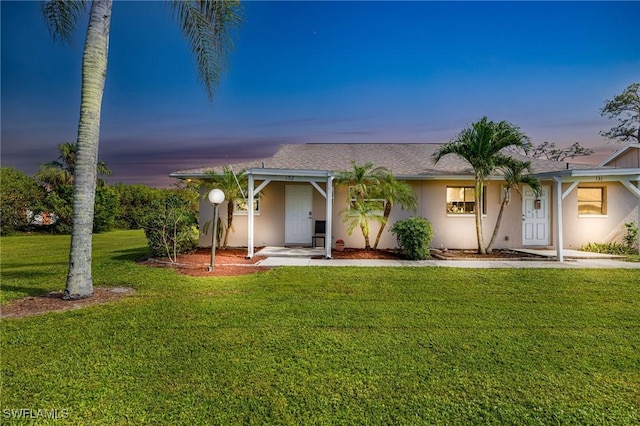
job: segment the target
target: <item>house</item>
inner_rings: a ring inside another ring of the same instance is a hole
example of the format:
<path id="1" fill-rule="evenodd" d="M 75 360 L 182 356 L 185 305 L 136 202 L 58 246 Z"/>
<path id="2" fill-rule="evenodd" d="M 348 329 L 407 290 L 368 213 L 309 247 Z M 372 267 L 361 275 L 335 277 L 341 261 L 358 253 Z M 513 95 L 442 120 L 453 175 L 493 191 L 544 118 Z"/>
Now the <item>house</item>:
<path id="1" fill-rule="evenodd" d="M 253 208 L 246 208 L 252 203 L 243 203 L 244 208 L 234 214 L 234 232 L 228 241 L 230 246 L 247 246 L 248 257 L 253 257 L 255 246 L 311 245 L 315 221 L 326 221 L 325 254 L 331 258 L 331 247 L 338 238 L 344 240 L 347 246 L 363 247 L 363 238 L 357 231 L 348 236 L 340 213 L 347 210 L 347 188 L 334 182 L 337 171 L 352 169 L 351 160 L 360 166 L 368 162 L 388 168 L 398 179 L 408 181 L 419 198 L 416 212 L 404 211 L 396 207 L 389 218 L 389 226 L 398 220 L 417 215 L 427 218 L 432 224 L 434 232 L 433 247 L 468 249 L 477 247 L 473 210 L 475 205 L 473 194 L 474 175 L 469 163 L 454 155 L 448 155 L 435 165 L 431 157 L 441 144 L 345 144 L 283 144 L 271 158 L 232 165 L 233 170 L 246 170 L 249 181 L 248 199 L 254 199 Z M 640 168 L 579 165 L 526 157 L 510 152 L 513 157 L 532 162 L 533 172 L 543 183 L 543 193 L 538 197 L 527 187 L 521 189 L 521 198 L 515 193 L 505 211 L 496 248 L 556 247 L 559 260 L 563 259 L 561 247 L 575 249 L 589 242 L 608 242 L 621 239 L 625 232 L 624 222 L 638 221 Z M 486 181 L 484 211 L 484 233 L 489 236 L 493 230 L 503 194 L 503 178 L 497 174 Z M 219 172 L 221 167 L 174 172 L 170 176 L 181 179 L 204 179 L 211 170 Z M 201 225 L 212 217 L 212 208 L 205 199 L 200 205 Z M 397 247 L 395 236 L 385 231 L 379 248 Z M 625 151 L 608 161 L 615 165 L 629 154 Z M 200 241 L 202 246 L 210 246 L 211 235 L 204 235 Z M 376 235 L 378 224 L 372 223 L 371 235 Z"/>

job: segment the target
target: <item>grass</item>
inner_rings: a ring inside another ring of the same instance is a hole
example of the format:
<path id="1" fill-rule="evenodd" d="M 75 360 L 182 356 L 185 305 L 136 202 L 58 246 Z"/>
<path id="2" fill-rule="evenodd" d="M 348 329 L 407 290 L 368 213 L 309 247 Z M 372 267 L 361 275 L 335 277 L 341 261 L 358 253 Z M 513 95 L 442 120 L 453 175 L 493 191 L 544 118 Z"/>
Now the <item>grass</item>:
<path id="1" fill-rule="evenodd" d="M 137 294 L 115 303 L 42 316 L 2 321 L 2 386 L 0 405 L 3 422 L 22 423 L 11 414 L 10 409 L 58 410 L 71 424 L 623 424 L 640 423 L 640 276 L 635 270 L 480 270 L 436 268 L 281 268 L 253 276 L 206 278 L 183 277 L 169 270 L 139 266 L 132 261 L 145 253 L 144 238 L 140 232 L 117 232 L 95 236 L 94 273 L 95 286 L 133 286 Z M 25 236 L 2 238 L 2 298 L 6 300 L 63 288 L 66 268 L 67 237 Z"/>

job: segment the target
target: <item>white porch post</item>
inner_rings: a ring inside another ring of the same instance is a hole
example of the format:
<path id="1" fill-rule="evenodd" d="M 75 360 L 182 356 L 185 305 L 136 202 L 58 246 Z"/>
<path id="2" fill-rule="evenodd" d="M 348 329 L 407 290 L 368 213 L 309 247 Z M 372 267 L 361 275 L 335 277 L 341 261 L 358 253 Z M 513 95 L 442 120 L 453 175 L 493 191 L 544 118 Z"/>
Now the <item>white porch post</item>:
<path id="1" fill-rule="evenodd" d="M 254 254 L 254 211 L 253 207 L 254 193 L 254 178 L 253 173 L 248 173 L 248 213 L 248 229 L 247 236 L 248 234 L 247 251 L 247 258 L 252 258 Z"/>
<path id="2" fill-rule="evenodd" d="M 327 259 L 332 257 L 331 249 L 332 243 L 332 216 L 333 186 L 333 176 L 329 176 L 327 179 L 326 188 L 326 199 L 325 240 L 325 253 Z"/>
<path id="3" fill-rule="evenodd" d="M 562 204 L 563 200 L 562 193 L 562 178 L 554 175 L 555 185 L 555 190 L 554 194 L 555 202 L 554 210 L 555 212 L 555 225 L 556 241 L 557 257 L 559 262 L 563 262 L 563 228 L 562 219 L 563 215 L 562 210 Z"/>

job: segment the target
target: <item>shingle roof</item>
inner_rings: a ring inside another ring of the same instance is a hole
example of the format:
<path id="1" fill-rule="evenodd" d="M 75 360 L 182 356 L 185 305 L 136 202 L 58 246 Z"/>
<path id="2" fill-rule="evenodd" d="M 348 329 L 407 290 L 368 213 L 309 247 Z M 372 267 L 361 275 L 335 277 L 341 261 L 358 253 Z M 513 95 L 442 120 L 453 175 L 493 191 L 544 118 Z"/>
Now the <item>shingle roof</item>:
<path id="1" fill-rule="evenodd" d="M 360 165 L 371 162 L 376 166 L 384 166 L 398 177 L 424 178 L 442 176 L 473 176 L 473 169 L 466 161 L 455 155 L 446 155 L 436 165 L 432 159 L 432 155 L 443 144 L 372 143 L 368 144 L 358 143 L 320 143 L 316 144 L 297 144 L 281 145 L 272 158 L 231 165 L 235 171 L 253 168 L 284 169 L 289 170 L 326 170 L 331 171 L 348 170 L 352 168 L 351 160 Z M 533 159 L 517 153 L 507 153 L 513 157 L 525 161 L 531 161 L 534 173 L 542 173 L 565 170 L 568 163 L 539 159 Z M 222 167 L 211 167 L 171 173 L 173 177 L 195 177 L 211 170 L 220 171 Z M 588 165 L 579 165 L 572 163 L 570 168 L 594 168 Z"/>

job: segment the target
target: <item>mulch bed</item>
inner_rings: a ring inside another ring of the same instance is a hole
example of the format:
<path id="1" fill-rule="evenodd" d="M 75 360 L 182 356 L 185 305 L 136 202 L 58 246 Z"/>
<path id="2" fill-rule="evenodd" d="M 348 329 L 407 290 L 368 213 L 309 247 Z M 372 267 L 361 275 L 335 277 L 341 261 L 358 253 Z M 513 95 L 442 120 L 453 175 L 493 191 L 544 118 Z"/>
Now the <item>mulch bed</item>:
<path id="1" fill-rule="evenodd" d="M 503 249 L 494 250 L 489 254 L 481 254 L 476 251 L 478 250 L 442 250 L 432 249 L 431 254 L 434 258 L 442 260 L 528 260 L 543 260 L 544 257 L 532 254 Z"/>
<path id="2" fill-rule="evenodd" d="M 232 276 L 243 275 L 266 271 L 270 269 L 269 267 L 256 266 L 256 263 L 265 258 L 261 256 L 255 256 L 251 259 L 246 259 L 246 249 L 216 249 L 214 270 L 210 272 L 207 270 L 211 260 L 211 253 L 210 249 L 197 249 L 196 251 L 185 254 L 181 254 L 177 256 L 176 262 L 172 262 L 167 258 L 151 258 L 138 262 L 147 266 L 171 268 L 175 269 L 180 273 L 186 275 L 203 277 L 222 276 Z"/>
<path id="3" fill-rule="evenodd" d="M 67 301 L 63 299 L 64 291 L 59 291 L 51 292 L 47 294 L 36 296 L 32 296 L 12 301 L 2 306 L 0 318 L 18 318 L 43 314 L 48 312 L 72 310 L 82 308 L 91 305 L 106 303 L 116 300 L 134 293 L 134 289 L 126 287 L 104 288 L 94 287 L 92 297 L 84 299 Z"/>

